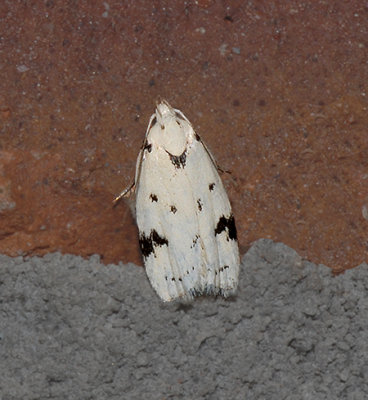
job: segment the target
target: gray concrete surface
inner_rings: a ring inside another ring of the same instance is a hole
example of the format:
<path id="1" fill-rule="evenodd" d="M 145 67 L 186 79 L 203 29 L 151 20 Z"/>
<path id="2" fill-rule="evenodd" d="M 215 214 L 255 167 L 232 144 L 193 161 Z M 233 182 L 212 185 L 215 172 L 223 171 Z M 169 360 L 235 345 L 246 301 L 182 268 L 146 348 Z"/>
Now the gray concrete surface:
<path id="1" fill-rule="evenodd" d="M 68 255 L 50 254 L 42 258 L 16 259 L 0 256 L 0 400 L 61 399 L 79 400 L 130 399 L 286 399 L 290 400 L 347 399 L 368 399 L 368 264 L 363 264 L 335 278 L 327 267 L 315 265 L 300 258 L 295 251 L 282 244 L 263 239 L 256 242 L 243 258 L 238 296 L 231 300 L 204 298 L 187 305 L 161 303 L 149 285 L 143 269 L 130 265 L 102 265 L 96 255 L 88 260 Z"/>

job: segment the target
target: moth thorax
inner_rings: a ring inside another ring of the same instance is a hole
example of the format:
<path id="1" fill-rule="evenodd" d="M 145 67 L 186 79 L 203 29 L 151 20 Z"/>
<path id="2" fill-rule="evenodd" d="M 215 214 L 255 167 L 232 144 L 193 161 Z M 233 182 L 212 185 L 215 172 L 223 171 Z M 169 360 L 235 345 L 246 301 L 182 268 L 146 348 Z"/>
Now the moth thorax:
<path id="1" fill-rule="evenodd" d="M 188 127 L 178 125 L 175 118 L 166 118 L 163 125 L 157 124 L 152 128 L 149 135 L 152 141 L 153 142 L 160 147 L 164 148 L 166 151 L 172 155 L 179 156 L 185 151 L 188 143 L 187 138 L 186 132 Z"/>

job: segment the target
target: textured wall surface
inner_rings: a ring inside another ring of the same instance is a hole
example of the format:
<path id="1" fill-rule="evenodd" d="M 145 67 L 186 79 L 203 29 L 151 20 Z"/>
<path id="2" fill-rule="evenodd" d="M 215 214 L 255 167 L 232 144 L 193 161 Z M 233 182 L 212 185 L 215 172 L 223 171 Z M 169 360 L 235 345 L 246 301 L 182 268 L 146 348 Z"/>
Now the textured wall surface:
<path id="1" fill-rule="evenodd" d="M 364 400 L 368 398 L 368 344 L 367 340 L 368 286 L 368 264 L 363 264 L 334 278 L 329 268 L 304 261 L 292 248 L 267 240 L 258 240 L 243 258 L 238 295 L 230 300 L 206 298 L 196 300 L 192 305 L 166 305 L 160 301 L 149 285 L 143 269 L 130 265 L 102 265 L 97 256 L 87 260 L 70 255 L 50 254 L 42 258 L 29 259 L 0 257 L 1 272 L 0 333 L 0 396 L 2 400 L 68 399 L 72 400 L 173 399 L 323 400 Z"/>
<path id="2" fill-rule="evenodd" d="M 41 255 L 55 250 L 84 256 L 99 253 L 105 262 L 132 261 L 141 264 L 134 222 L 125 203 L 112 208 L 112 198 L 133 180 L 136 157 L 157 97 L 163 97 L 186 114 L 214 154 L 222 168 L 232 172 L 223 176 L 237 220 L 241 248 L 244 252 L 255 239 L 268 238 L 286 243 L 306 258 L 339 271 L 367 261 L 368 243 L 368 186 L 367 105 L 368 8 L 364 1 L 311 2 L 285 1 L 231 1 L 228 6 L 222 1 L 117 1 L 91 2 L 86 0 L 57 2 L 50 0 L 42 2 L 4 1 L 0 3 L 0 252 L 10 255 Z"/>

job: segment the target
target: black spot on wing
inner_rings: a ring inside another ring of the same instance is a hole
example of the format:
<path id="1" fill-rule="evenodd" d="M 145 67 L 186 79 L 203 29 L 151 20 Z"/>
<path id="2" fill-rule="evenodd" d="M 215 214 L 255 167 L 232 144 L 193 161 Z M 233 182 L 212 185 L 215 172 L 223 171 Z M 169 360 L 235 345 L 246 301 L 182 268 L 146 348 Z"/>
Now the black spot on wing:
<path id="1" fill-rule="evenodd" d="M 170 210 L 174 215 L 177 211 L 177 208 L 173 205 L 170 206 Z"/>
<path id="2" fill-rule="evenodd" d="M 150 198 L 152 202 L 158 202 L 158 198 L 157 195 L 153 194 L 150 194 Z"/>
<path id="3" fill-rule="evenodd" d="M 156 247 L 165 245 L 168 246 L 168 241 L 166 238 L 159 235 L 156 230 L 153 229 L 147 237 L 144 232 L 140 233 L 139 240 L 139 242 L 143 257 L 146 258 L 152 253 L 155 253 L 155 249 Z"/>
<path id="4" fill-rule="evenodd" d="M 179 156 L 177 156 L 173 155 L 166 151 L 172 163 L 177 169 L 182 168 L 184 168 L 186 163 L 186 150 L 184 150 L 184 152 Z"/>
<path id="5" fill-rule="evenodd" d="M 199 235 L 195 235 L 195 236 L 192 242 L 191 248 L 194 248 L 196 245 L 199 239 Z"/>
<path id="6" fill-rule="evenodd" d="M 150 153 L 152 149 L 152 144 L 146 143 L 143 150 L 146 150 Z"/>
<path id="7" fill-rule="evenodd" d="M 234 216 L 231 214 L 228 218 L 224 216 L 221 216 L 219 220 L 215 229 L 215 235 L 221 234 L 223 231 L 227 231 L 229 239 L 233 240 L 237 240 L 237 233 L 235 223 Z"/>
<path id="8" fill-rule="evenodd" d="M 157 119 L 156 116 L 152 119 L 151 128 L 157 123 Z"/>
<path id="9" fill-rule="evenodd" d="M 142 254 L 144 258 L 147 258 L 150 254 L 154 252 L 153 244 L 151 236 L 145 236 L 144 233 L 139 236 L 139 242 Z"/>
<path id="10" fill-rule="evenodd" d="M 225 270 L 229 268 L 230 267 L 226 265 L 224 266 L 223 266 L 219 268 L 219 272 L 223 272 Z"/>
<path id="11" fill-rule="evenodd" d="M 171 281 L 175 282 L 176 280 L 176 279 L 181 282 L 182 282 L 182 278 L 181 277 L 177 278 L 173 277 L 172 276 Z"/>
<path id="12" fill-rule="evenodd" d="M 197 202 L 198 210 L 201 211 L 202 211 L 202 206 L 203 204 L 200 198 L 199 200 L 198 198 Z"/>
<path id="13" fill-rule="evenodd" d="M 209 185 L 209 190 L 212 191 L 214 190 L 215 184 L 216 183 L 212 183 L 210 184 Z"/>
<path id="14" fill-rule="evenodd" d="M 199 141 L 201 140 L 199 135 L 196 133 L 195 134 L 195 138 L 198 142 Z"/>
<path id="15" fill-rule="evenodd" d="M 161 237 L 157 232 L 156 230 L 152 230 L 151 232 L 152 240 L 155 246 L 156 245 L 160 246 L 164 245 L 168 245 L 168 241 L 165 237 Z"/>
<path id="16" fill-rule="evenodd" d="M 218 275 L 218 272 L 222 272 L 230 267 L 227 265 L 223 265 L 225 266 L 221 266 L 218 270 L 219 271 L 215 271 L 215 275 Z"/>

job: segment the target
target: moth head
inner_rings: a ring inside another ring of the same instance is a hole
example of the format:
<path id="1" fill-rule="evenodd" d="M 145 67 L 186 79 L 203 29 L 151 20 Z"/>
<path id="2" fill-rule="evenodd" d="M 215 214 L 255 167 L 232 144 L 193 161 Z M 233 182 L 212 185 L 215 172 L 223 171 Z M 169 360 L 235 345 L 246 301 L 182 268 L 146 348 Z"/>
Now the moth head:
<path id="1" fill-rule="evenodd" d="M 172 117 L 174 114 L 175 116 L 175 111 L 169 104 L 166 100 L 162 100 L 156 104 L 156 109 L 155 114 L 156 112 L 156 117 L 159 121 L 161 120 L 165 120 L 168 116 L 169 118 Z"/>
<path id="2" fill-rule="evenodd" d="M 148 128 L 147 134 L 154 145 L 162 148 L 172 155 L 179 156 L 184 152 L 189 144 L 193 141 L 192 137 L 194 132 L 190 123 L 180 111 L 171 107 L 167 101 L 162 100 L 157 103 L 155 113 L 151 118 L 150 124 Z"/>

